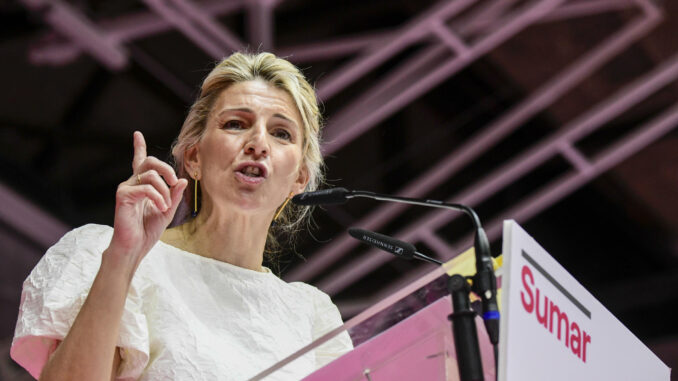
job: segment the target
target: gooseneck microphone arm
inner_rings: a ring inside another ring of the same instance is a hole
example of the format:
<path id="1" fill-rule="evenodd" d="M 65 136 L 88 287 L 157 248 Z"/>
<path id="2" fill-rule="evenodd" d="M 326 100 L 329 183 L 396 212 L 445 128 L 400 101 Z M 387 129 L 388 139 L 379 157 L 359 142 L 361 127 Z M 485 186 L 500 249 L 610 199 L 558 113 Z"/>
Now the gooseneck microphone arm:
<path id="1" fill-rule="evenodd" d="M 447 203 L 442 201 L 393 196 L 364 191 L 349 190 L 345 188 L 337 187 L 313 192 L 302 193 L 293 197 L 292 201 L 299 205 L 317 205 L 342 204 L 353 198 L 366 198 L 383 201 L 390 201 L 414 205 L 454 210 L 462 212 L 470 217 L 475 228 L 474 243 L 476 266 L 476 274 L 473 278 L 473 291 L 481 297 L 483 313 L 482 317 L 491 343 L 496 346 L 499 340 L 499 313 L 497 299 L 496 279 L 493 266 L 489 241 L 478 216 L 472 208 L 461 204 Z"/>
<path id="2" fill-rule="evenodd" d="M 341 187 L 337 187 L 311 192 L 302 193 L 292 197 L 292 202 L 298 205 L 323 205 L 342 204 L 353 198 L 367 198 L 382 201 L 391 201 L 408 204 L 430 207 L 449 209 L 463 212 L 471 218 L 475 229 L 481 228 L 480 220 L 474 210 L 467 206 L 459 204 L 447 203 L 441 201 L 424 199 L 426 200 L 404 197 L 393 196 L 371 192 L 355 190 L 351 191 Z"/>
<path id="3" fill-rule="evenodd" d="M 364 191 L 349 191 L 345 195 L 345 199 L 358 198 L 368 198 L 381 201 L 393 201 L 407 204 L 455 210 L 460 211 L 468 215 L 472 220 L 475 229 L 482 229 L 479 217 L 474 210 L 467 206 L 460 204 L 441 202 L 443 201 L 424 199 L 426 200 L 404 197 L 393 196 Z M 489 251 L 489 242 L 486 247 Z"/>
<path id="4" fill-rule="evenodd" d="M 436 200 L 422 199 L 394 196 L 365 191 L 356 190 L 350 191 L 345 188 L 337 187 L 317 191 L 304 193 L 294 196 L 291 200 L 298 205 L 321 205 L 342 204 L 353 198 L 367 198 L 382 201 L 390 201 L 414 205 L 454 210 L 463 212 L 471 218 L 474 228 L 482 233 L 476 235 L 475 239 L 481 243 L 477 249 L 482 250 L 481 254 L 490 254 L 489 242 L 476 212 L 471 208 L 465 205 L 452 203 L 448 203 Z"/>
<path id="5" fill-rule="evenodd" d="M 499 314 L 496 296 L 496 279 L 493 266 L 489 241 L 476 212 L 468 206 L 427 199 L 423 200 L 405 197 L 398 197 L 363 191 L 350 191 L 345 195 L 346 199 L 361 197 L 384 201 L 393 201 L 408 204 L 461 211 L 470 217 L 475 228 L 474 243 L 476 266 L 476 274 L 473 278 L 474 282 L 473 289 L 481 298 L 483 309 L 482 315 L 490 341 L 493 345 L 497 345 L 499 340 Z"/>
<path id="6" fill-rule="evenodd" d="M 499 313 L 497 299 L 497 289 L 489 242 L 486 234 L 475 211 L 468 206 L 434 200 L 392 196 L 364 191 L 352 191 L 339 187 L 304 193 L 294 196 L 291 200 L 297 205 L 318 205 L 341 204 L 353 198 L 368 198 L 383 201 L 390 201 L 414 205 L 454 210 L 463 212 L 471 218 L 475 230 L 474 241 L 476 268 L 476 273 L 473 277 L 472 291 L 480 296 L 482 304 L 482 318 L 491 343 L 496 347 L 499 340 Z"/>

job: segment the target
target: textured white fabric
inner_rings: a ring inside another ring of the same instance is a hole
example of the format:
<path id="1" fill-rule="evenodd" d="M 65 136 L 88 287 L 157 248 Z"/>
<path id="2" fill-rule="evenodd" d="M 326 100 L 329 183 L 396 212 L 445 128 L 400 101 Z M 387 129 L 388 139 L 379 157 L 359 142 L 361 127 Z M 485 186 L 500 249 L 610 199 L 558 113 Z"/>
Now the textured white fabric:
<path id="1" fill-rule="evenodd" d="M 302 283 L 286 283 L 270 272 L 257 272 L 186 252 L 159 241 L 141 263 L 135 275 L 127 298 L 117 345 L 121 348 L 122 361 L 118 379 L 161 380 L 246 380 L 343 323 L 338 311 L 327 295 L 312 286 Z M 112 227 L 98 225 L 87 225 L 70 232 L 48 251 L 24 282 L 19 316 L 11 351 L 11 357 L 37 378 L 58 340 L 65 337 L 87 295 L 101 262 L 101 254 L 110 242 Z M 350 338 L 344 333 L 286 367 L 270 379 L 297 380 L 353 348 Z"/>

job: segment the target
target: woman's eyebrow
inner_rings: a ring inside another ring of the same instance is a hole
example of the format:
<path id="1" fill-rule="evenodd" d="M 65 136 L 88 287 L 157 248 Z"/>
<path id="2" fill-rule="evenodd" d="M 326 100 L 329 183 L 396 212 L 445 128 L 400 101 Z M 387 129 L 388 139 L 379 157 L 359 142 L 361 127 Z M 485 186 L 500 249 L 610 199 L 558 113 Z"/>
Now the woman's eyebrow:
<path id="1" fill-rule="evenodd" d="M 297 123 L 295 121 L 288 117 L 284 115 L 279 113 L 276 113 L 272 116 L 277 117 L 283 119 L 293 124 L 293 125 L 297 125 Z"/>
<path id="2" fill-rule="evenodd" d="M 220 111 L 218 115 L 219 116 L 223 115 L 224 113 L 231 112 L 243 112 L 251 114 L 255 113 L 250 109 L 245 107 L 240 107 L 242 108 L 227 108 Z"/>
<path id="3" fill-rule="evenodd" d="M 218 115 L 219 116 L 223 115 L 224 113 L 231 112 L 243 112 L 251 114 L 254 114 L 254 111 L 252 109 L 245 107 L 242 107 L 238 108 L 229 108 L 221 110 Z M 275 113 L 273 116 L 287 121 L 295 125 L 297 125 L 297 124 L 294 120 L 287 116 L 283 114 L 279 113 Z"/>

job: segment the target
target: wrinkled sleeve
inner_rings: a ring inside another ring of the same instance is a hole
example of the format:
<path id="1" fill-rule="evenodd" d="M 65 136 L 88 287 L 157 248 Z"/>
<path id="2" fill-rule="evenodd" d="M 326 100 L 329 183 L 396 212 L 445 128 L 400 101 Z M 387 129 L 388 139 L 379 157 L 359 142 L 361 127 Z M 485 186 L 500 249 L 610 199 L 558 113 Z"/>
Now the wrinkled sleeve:
<path id="1" fill-rule="evenodd" d="M 313 340 L 315 340 L 332 330 L 344 324 L 338 309 L 327 294 L 315 288 L 315 310 L 316 314 L 313 327 Z M 316 349 L 316 369 L 320 368 L 353 349 L 353 345 L 350 337 L 347 331 L 343 331 Z"/>
<path id="2" fill-rule="evenodd" d="M 29 275 L 23 284 L 19 314 L 10 353 L 11 357 L 37 379 L 52 352 L 56 349 L 57 343 L 65 338 L 88 294 L 101 262 L 101 255 L 110 240 L 112 228 L 99 225 L 86 225 L 68 233 L 56 244 L 49 249 Z M 139 287 L 136 277 L 130 289 L 121 321 L 119 337 L 117 344 L 122 358 L 117 379 L 137 379 L 146 366 L 149 356 L 148 331 L 145 317 L 142 313 Z"/>

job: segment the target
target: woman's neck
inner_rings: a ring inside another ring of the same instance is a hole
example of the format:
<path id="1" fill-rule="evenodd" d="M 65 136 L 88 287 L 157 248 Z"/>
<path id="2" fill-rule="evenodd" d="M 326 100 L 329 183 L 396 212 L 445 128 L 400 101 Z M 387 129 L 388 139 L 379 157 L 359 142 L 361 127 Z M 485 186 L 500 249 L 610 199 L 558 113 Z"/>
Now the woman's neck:
<path id="1" fill-rule="evenodd" d="M 266 216 L 237 213 L 211 213 L 207 210 L 201 210 L 197 217 L 183 224 L 165 231 L 161 237 L 162 241 L 186 251 L 241 267 L 257 271 L 262 271 L 263 254 L 271 218 Z"/>

